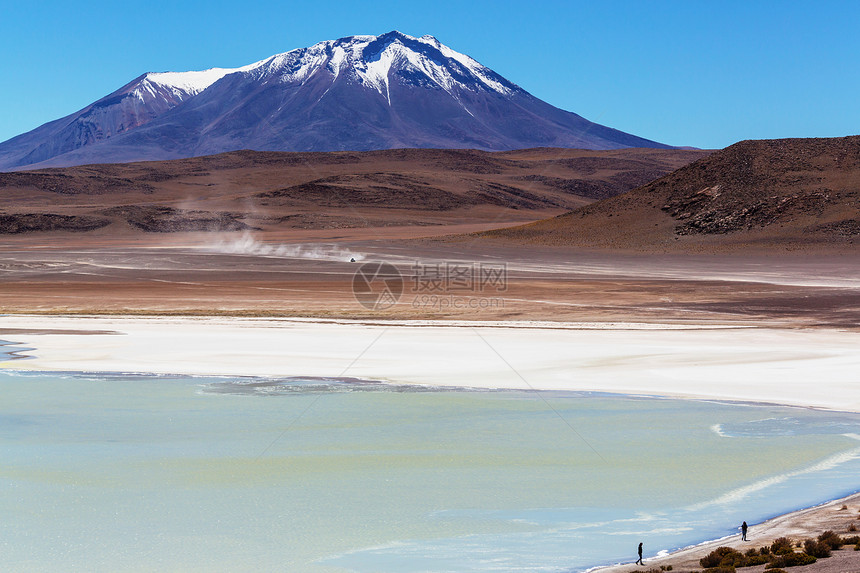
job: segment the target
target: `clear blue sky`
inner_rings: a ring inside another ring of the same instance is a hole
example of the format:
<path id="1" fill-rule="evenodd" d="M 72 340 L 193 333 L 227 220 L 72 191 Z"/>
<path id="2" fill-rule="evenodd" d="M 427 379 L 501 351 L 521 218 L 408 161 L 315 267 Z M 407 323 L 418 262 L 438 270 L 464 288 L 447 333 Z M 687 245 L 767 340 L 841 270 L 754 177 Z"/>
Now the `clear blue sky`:
<path id="1" fill-rule="evenodd" d="M 1 1 L 0 23 L 0 142 L 77 110 L 148 71 L 181 71 L 244 65 L 278 53 L 353 34 L 379 34 L 395 29 L 414 36 L 431 34 L 454 49 L 464 52 L 547 102 L 602 124 L 670 144 L 717 148 L 748 138 L 839 136 L 860 133 L 860 72 L 860 2 L 663 2 L 447 1 L 283 2 L 155 1 L 139 2 Z"/>

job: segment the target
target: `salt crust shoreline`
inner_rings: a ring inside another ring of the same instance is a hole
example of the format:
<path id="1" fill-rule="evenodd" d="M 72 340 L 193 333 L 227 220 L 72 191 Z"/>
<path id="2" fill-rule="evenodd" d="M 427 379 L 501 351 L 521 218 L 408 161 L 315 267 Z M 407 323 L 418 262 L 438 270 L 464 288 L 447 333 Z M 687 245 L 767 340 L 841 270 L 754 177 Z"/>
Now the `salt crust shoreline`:
<path id="1" fill-rule="evenodd" d="M 825 329 L 715 328 L 708 325 L 529 323 L 515 327 L 458 321 L 454 323 L 329 321 L 298 319 L 274 319 L 175 317 L 109 317 L 0 315 L 0 338 L 35 350 L 26 353 L 31 359 L 0 362 L 2 368 L 53 371 L 128 372 L 199 375 L 347 377 L 407 384 L 479 388 L 586 391 L 778 404 L 860 413 L 860 333 Z"/>

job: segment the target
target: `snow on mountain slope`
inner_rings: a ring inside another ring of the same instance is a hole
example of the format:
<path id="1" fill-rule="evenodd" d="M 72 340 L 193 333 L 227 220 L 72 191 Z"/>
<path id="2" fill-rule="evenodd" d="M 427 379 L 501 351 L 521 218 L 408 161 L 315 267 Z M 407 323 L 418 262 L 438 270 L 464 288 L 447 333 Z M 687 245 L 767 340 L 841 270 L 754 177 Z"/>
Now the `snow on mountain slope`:
<path id="1" fill-rule="evenodd" d="M 637 146 L 668 147 L 594 123 L 545 103 L 468 56 L 449 48 L 432 36 L 413 37 L 394 31 L 378 36 L 352 36 L 278 54 L 240 68 L 214 68 L 204 71 L 148 73 L 80 111 L 0 144 L 0 169 L 185 157 L 238 149 L 296 151 L 359 150 L 404 147 L 472 148 L 494 150 L 544 146 L 602 149 Z"/>
<path id="2" fill-rule="evenodd" d="M 230 69 L 224 68 L 213 68 L 203 71 L 147 73 L 134 93 L 140 97 L 141 90 L 149 89 L 153 83 L 173 90 L 176 96 L 182 98 L 195 95 L 201 92 L 226 75 L 245 69 L 241 68 Z"/>

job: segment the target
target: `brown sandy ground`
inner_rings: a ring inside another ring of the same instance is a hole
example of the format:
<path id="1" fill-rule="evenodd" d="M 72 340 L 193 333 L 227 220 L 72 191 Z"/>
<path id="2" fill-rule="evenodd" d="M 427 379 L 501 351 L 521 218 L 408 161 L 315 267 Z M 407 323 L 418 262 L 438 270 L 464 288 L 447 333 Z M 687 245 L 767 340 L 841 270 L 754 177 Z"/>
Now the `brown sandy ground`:
<path id="1" fill-rule="evenodd" d="M 816 537 L 824 531 L 831 530 L 843 536 L 855 536 L 858 532 L 849 532 L 848 528 L 852 523 L 860 529 L 860 494 L 855 494 L 844 499 L 836 500 L 820 506 L 784 515 L 760 524 L 750 526 L 747 542 L 742 541 L 739 534 L 727 539 L 711 542 L 679 551 L 665 557 L 646 559 L 644 567 L 629 564 L 597 569 L 595 573 L 632 573 L 672 566 L 672 572 L 702 571 L 699 560 L 718 547 L 725 546 L 743 551 L 768 545 L 780 537 L 788 537 L 797 541 Z M 852 546 L 834 552 L 830 558 L 824 558 L 811 565 L 790 568 L 789 571 L 800 573 L 860 573 L 860 551 L 854 551 Z M 762 573 L 766 571 L 764 565 L 737 569 L 739 573 Z"/>
<path id="2" fill-rule="evenodd" d="M 413 242 L 348 241 L 306 244 L 288 243 L 309 257 L 322 252 L 326 258 L 288 258 L 257 253 L 258 243 L 245 254 L 213 250 L 214 238 L 201 239 L 195 247 L 153 248 L 128 247 L 92 248 L 88 241 L 62 248 L 56 243 L 37 246 L 7 241 L 0 253 L 0 313 L 206 314 L 388 319 L 542 320 L 576 322 L 610 322 L 617 321 L 727 324 L 761 326 L 857 328 L 860 323 L 860 257 L 788 256 L 780 257 L 615 255 L 535 247 L 502 247 L 487 251 L 484 245 L 428 246 Z M 403 275 L 403 293 L 395 307 L 382 310 L 367 310 L 356 301 L 352 289 L 354 273 L 366 261 L 392 261 Z M 481 265 L 504 269 L 504 285 L 454 284 L 433 290 L 419 276 L 446 264 L 478 273 Z M 224 244 L 244 240 L 240 233 L 219 238 Z M 359 263 L 348 262 L 353 255 L 361 259 Z"/>
<path id="3" fill-rule="evenodd" d="M 671 231 L 674 219 L 653 199 L 638 201 L 649 185 L 588 207 L 607 216 L 591 226 L 577 222 L 575 232 L 598 237 L 628 221 L 611 252 L 542 245 L 557 235 L 550 232 L 537 241 L 521 241 L 520 230 L 477 236 L 475 232 L 514 227 L 620 192 L 670 172 L 681 201 L 690 191 L 732 212 L 734 202 L 756 199 L 756 183 L 777 168 L 786 169 L 811 148 L 816 160 L 801 162 L 809 177 L 779 178 L 776 187 L 785 194 L 814 180 L 848 185 L 856 166 L 850 153 L 860 139 L 745 143 L 710 155 L 698 151 L 629 149 L 606 152 L 541 149 L 494 153 L 458 150 L 394 150 L 377 152 L 304 154 L 240 152 L 177 161 L 91 166 L 0 174 L 0 312 L 151 313 L 497 320 L 628 321 L 800 326 L 858 327 L 860 251 L 848 242 L 810 244 L 795 252 L 784 245 L 765 251 L 735 249 L 731 255 L 623 254 L 641 243 L 637 225 Z M 353 255 L 360 261 L 387 261 L 398 265 L 405 291 L 395 307 L 367 310 L 352 297 Z M 504 289 L 462 286 L 427 291 L 417 275 L 434 265 L 504 265 L 506 273 Z M 732 182 L 715 196 L 698 194 L 697 186 L 722 177 Z M 773 217 L 816 218 L 795 200 Z M 707 237 L 752 237 L 745 226 Z M 854 207 L 849 192 L 840 202 L 824 201 L 827 209 Z M 268 248 L 291 248 L 292 256 L 273 255 Z M 549 226 L 562 224 L 564 238 L 572 231 L 561 217 Z M 742 159 L 753 157 L 755 169 L 744 171 Z M 626 201 L 625 208 L 606 214 L 615 201 Z"/>

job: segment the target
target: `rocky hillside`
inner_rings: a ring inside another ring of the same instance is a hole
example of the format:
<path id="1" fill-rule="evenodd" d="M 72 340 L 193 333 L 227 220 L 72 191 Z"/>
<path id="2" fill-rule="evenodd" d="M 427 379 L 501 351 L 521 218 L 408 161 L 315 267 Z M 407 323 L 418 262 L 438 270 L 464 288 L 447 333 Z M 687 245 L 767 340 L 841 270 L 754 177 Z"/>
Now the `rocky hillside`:
<path id="1" fill-rule="evenodd" d="M 170 161 L 95 165 L 0 173 L 0 234 L 52 231 L 148 233 L 255 231 L 284 231 L 292 229 L 332 229 L 532 221 L 627 191 L 703 156 L 706 152 L 685 150 L 632 149 L 601 151 L 541 149 L 494 153 L 470 150 L 405 149 L 369 152 L 297 153 L 239 151 L 212 156 Z"/>
<path id="2" fill-rule="evenodd" d="M 699 251 L 765 248 L 800 249 L 826 247 L 849 247 L 860 242 L 860 136 L 839 138 L 743 141 L 703 158 L 628 193 L 586 206 L 569 213 L 533 224 L 485 233 L 481 236 L 534 243 L 635 250 L 686 250 Z"/>

